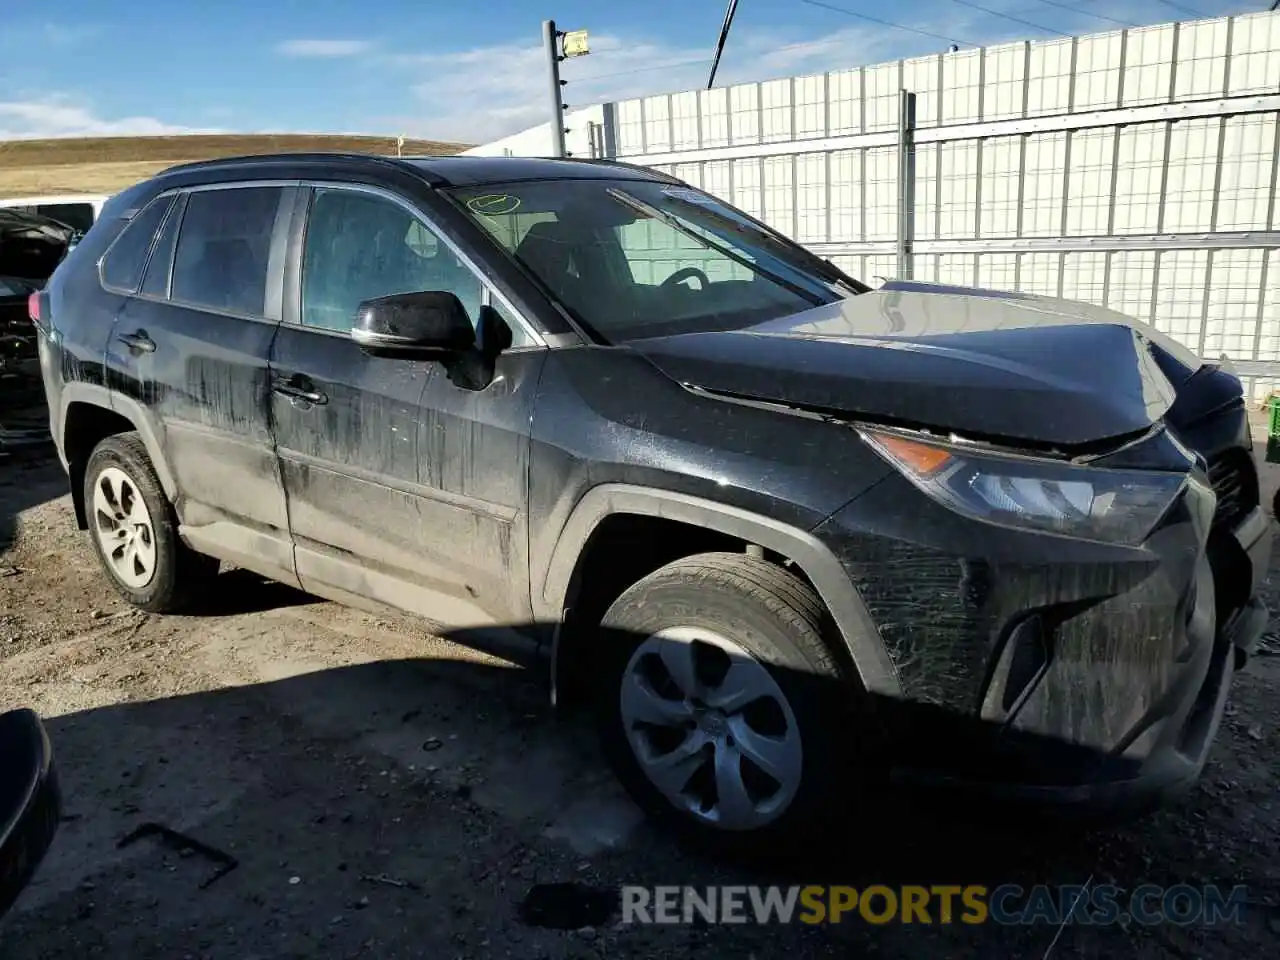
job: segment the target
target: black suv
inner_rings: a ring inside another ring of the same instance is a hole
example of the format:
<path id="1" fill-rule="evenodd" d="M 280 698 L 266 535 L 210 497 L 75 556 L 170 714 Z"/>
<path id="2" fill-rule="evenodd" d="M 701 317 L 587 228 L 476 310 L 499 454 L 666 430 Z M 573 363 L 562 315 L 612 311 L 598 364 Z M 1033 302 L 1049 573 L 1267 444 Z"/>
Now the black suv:
<path id="1" fill-rule="evenodd" d="M 593 703 L 609 757 L 644 808 L 706 839 L 785 836 L 840 813 L 847 792 L 901 777 L 1092 806 L 1155 798 L 1196 778 L 1213 740 L 1229 685 L 1268 618 L 1255 592 L 1271 551 L 1239 379 L 1143 324 L 1094 306 L 1014 293 L 892 282 L 873 290 L 724 202 L 655 171 L 588 161 L 294 155 L 224 160 L 177 167 L 116 197 L 33 303 L 53 433 L 70 477 L 76 514 L 119 592 L 144 610 L 172 611 L 225 560 L 335 600 L 411 611 L 451 628 L 513 626 L 549 655 L 557 698 Z"/>

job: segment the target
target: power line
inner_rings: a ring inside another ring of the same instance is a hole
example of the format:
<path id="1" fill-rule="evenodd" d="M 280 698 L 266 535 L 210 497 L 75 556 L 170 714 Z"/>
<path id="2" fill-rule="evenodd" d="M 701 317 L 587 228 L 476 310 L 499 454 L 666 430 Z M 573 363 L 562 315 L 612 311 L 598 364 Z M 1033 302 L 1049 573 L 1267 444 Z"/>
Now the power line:
<path id="1" fill-rule="evenodd" d="M 819 0 L 799 0 L 805 4 L 868 22 L 961 46 L 979 47 L 983 44 L 957 39 L 919 28 L 875 17 Z M 705 57 L 672 61 L 619 71 L 574 78 L 575 84 L 689 66 L 699 66 L 711 63 L 713 58 Z M 1048 27 L 982 6 L 969 0 L 951 0 L 956 3 L 995 17 L 1012 21 L 1028 27 L 1058 36 L 1068 35 Z M 1085 10 L 1052 0 L 1037 0 L 1047 6 L 1132 28 L 1137 24 Z M 776 48 L 772 52 L 780 52 L 793 48 L 808 47 L 845 42 L 843 38 L 833 38 L 825 41 L 793 43 Z M 1158 2 L 1201 18 L 1207 15 L 1172 0 L 1156 0 Z M 1271 10 L 1280 9 L 1280 0 L 1274 0 Z"/>
<path id="2" fill-rule="evenodd" d="M 571 78 L 574 83 L 579 83 L 660 70 L 672 69 L 687 66 L 704 65 L 712 62 L 712 58 L 693 58 L 671 61 L 619 71 Z M 766 53 L 775 54 L 784 53 L 793 50 L 810 50 L 820 47 L 838 44 L 846 44 L 850 41 L 843 37 L 831 37 L 814 41 L 798 41 L 772 48 Z"/>
<path id="3" fill-rule="evenodd" d="M 712 61 L 710 57 L 663 62 L 658 64 L 609 73 L 588 75 L 581 77 L 572 78 L 574 83 L 580 83 L 660 70 L 673 69 L 678 67 L 708 64 Z"/>
<path id="4" fill-rule="evenodd" d="M 1209 15 L 1193 8 L 1177 3 L 1172 0 L 1156 0 L 1159 2 L 1174 9 L 1189 13 L 1198 18 L 1204 19 L 1208 19 Z"/>
<path id="5" fill-rule="evenodd" d="M 988 15 L 1008 20 L 1044 32 L 1059 36 L 1068 36 L 1059 31 L 1042 25 L 985 7 L 967 0 L 951 0 L 957 4 L 977 10 Z"/>
<path id="6" fill-rule="evenodd" d="M 1083 10 L 1079 8 L 1063 3 L 1054 2 L 1054 0 L 1037 0 L 1043 4 L 1077 14 L 1109 22 L 1125 27 L 1132 28 L 1138 25 L 1133 23 L 1090 11 Z"/>
<path id="7" fill-rule="evenodd" d="M 817 0 L 800 0 L 805 4 L 835 12 L 890 28 L 906 31 L 922 36 L 943 41 L 949 44 L 972 46 L 979 46 L 966 41 L 962 41 L 918 28 L 877 18 Z"/>

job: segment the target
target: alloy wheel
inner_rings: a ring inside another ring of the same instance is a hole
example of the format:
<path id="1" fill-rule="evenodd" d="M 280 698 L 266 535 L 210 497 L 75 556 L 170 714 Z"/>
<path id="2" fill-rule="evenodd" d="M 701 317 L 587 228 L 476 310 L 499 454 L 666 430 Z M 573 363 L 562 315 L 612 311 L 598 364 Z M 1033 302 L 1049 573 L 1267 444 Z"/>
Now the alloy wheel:
<path id="1" fill-rule="evenodd" d="M 94 487 L 92 528 L 101 548 L 102 555 L 121 582 L 131 589 L 144 588 L 155 574 L 157 556 L 153 521 L 142 495 L 129 475 L 118 467 L 108 466 L 98 475 Z"/>

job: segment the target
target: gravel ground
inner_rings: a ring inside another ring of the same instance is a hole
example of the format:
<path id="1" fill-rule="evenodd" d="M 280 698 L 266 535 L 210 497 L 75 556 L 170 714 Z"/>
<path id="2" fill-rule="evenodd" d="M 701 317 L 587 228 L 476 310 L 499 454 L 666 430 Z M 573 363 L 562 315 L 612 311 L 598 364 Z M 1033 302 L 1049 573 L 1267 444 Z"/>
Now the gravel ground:
<path id="1" fill-rule="evenodd" d="M 1237 680 L 1222 731 L 1202 782 L 1184 801 L 1133 826 L 1084 834 L 1044 821 L 1000 829 L 928 801 L 856 821 L 819 856 L 768 869 L 699 858 L 646 826 L 603 769 L 583 722 L 551 716 L 541 673 L 431 635 L 421 622 L 372 616 L 310 598 L 241 571 L 226 571 L 208 608 L 186 617 L 142 615 L 116 601 L 75 523 L 61 471 L 48 455 L 0 458 L 0 709 L 30 705 L 46 717 L 63 777 L 67 817 L 37 878 L 0 930 L 0 959 L 354 957 L 398 958 L 789 957 L 1258 957 L 1275 954 L 1280 937 L 1280 866 L 1277 811 L 1280 659 L 1260 655 Z M 621 884 L 806 883 L 1076 883 L 1146 884 L 1248 884 L 1245 922 L 1218 927 L 920 925 L 623 927 L 614 916 L 553 910 L 543 917 L 574 929 L 545 927 L 523 906 L 561 882 L 609 892 Z M 171 845 L 155 837 L 119 842 L 145 822 L 180 832 Z M 1280 571 L 1271 570 L 1271 608 L 1280 610 Z M 1280 470 L 1267 467 L 1267 500 L 1280 482 Z M 237 864 L 222 876 L 220 854 Z"/>

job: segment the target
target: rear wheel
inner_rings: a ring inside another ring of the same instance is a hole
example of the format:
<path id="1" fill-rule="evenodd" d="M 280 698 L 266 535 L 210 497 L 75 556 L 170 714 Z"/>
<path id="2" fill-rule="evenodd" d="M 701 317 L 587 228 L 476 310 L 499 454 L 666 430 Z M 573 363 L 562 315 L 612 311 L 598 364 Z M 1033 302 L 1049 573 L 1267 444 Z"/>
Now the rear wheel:
<path id="1" fill-rule="evenodd" d="M 610 608 L 603 620 L 598 716 L 603 746 L 624 785 L 649 815 L 702 843 L 722 847 L 799 836 L 820 829 L 836 802 L 851 757 L 841 721 L 857 691 L 850 688 L 823 638 L 828 629 L 821 601 L 807 584 L 778 566 L 742 554 L 714 553 L 686 558 L 667 565 L 630 587 Z"/>
<path id="2" fill-rule="evenodd" d="M 135 432 L 110 436 L 96 446 L 86 466 L 84 496 L 91 541 L 103 567 L 116 590 L 133 605 L 147 611 L 161 613 L 178 611 L 189 599 L 195 589 L 218 572 L 218 560 L 192 552 L 179 538 L 177 519 L 155 473 L 140 437 Z"/>

